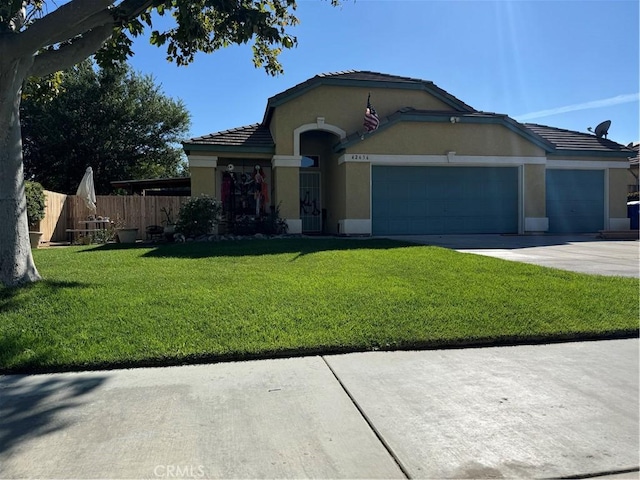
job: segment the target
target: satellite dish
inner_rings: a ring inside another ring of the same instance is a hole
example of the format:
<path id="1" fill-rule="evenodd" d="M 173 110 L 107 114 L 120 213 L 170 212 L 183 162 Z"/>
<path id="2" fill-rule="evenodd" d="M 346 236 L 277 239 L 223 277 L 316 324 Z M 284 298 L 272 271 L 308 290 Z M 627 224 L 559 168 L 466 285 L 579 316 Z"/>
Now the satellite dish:
<path id="1" fill-rule="evenodd" d="M 611 120 L 606 120 L 598 125 L 595 129 L 596 130 L 592 130 L 590 126 L 587 130 L 595 134 L 598 138 L 603 138 L 601 137 L 607 138 L 608 131 L 610 127 L 611 123 Z"/>

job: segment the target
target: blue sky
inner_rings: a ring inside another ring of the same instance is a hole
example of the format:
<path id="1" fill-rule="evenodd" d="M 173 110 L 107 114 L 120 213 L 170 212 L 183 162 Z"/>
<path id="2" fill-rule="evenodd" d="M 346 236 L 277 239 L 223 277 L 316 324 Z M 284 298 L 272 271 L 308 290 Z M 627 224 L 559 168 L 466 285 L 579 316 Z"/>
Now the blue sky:
<path id="1" fill-rule="evenodd" d="M 612 120 L 608 138 L 624 144 L 639 141 L 639 2 L 635 0 L 505 0 L 495 1 L 421 0 L 346 0 L 336 9 L 323 0 L 299 0 L 297 15 L 302 22 L 290 32 L 298 38 L 299 47 L 284 52 L 280 58 L 286 73 L 274 78 L 253 67 L 250 46 L 233 46 L 210 55 L 199 54 L 193 64 L 185 68 L 166 62 L 163 50 L 149 45 L 148 36 L 136 40 L 131 63 L 136 70 L 153 75 L 168 96 L 182 99 L 192 116 L 191 136 L 198 136 L 261 121 L 269 97 L 321 73 L 349 70 L 367 70 L 430 80 L 478 110 L 505 113 L 518 120 L 585 132 L 605 120 Z"/>

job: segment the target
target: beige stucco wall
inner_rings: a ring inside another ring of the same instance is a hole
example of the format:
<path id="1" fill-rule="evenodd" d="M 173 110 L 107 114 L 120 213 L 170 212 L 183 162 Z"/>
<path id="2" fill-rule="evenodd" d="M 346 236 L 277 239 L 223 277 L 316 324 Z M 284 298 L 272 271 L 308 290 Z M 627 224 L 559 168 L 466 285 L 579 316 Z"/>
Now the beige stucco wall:
<path id="1" fill-rule="evenodd" d="M 204 194 L 215 197 L 216 195 L 216 168 L 208 167 L 190 167 L 191 181 L 191 196 L 198 196 Z"/>
<path id="2" fill-rule="evenodd" d="M 450 151 L 454 151 L 458 155 L 515 156 L 524 156 L 545 157 L 545 151 L 519 135 L 500 125 L 488 124 L 464 124 L 413 122 L 400 122 L 387 129 L 375 133 L 347 149 L 345 153 L 404 155 L 402 154 L 425 155 L 443 155 Z"/>
<path id="3" fill-rule="evenodd" d="M 290 220 L 299 219 L 299 210 L 300 206 L 299 199 L 299 168 L 295 167 L 277 167 L 272 169 L 273 181 L 274 186 L 273 191 L 273 204 L 280 207 L 280 217 Z"/>
<path id="4" fill-rule="evenodd" d="M 546 192 L 545 165 L 540 165 L 524 164 L 524 213 L 525 217 L 542 218 L 546 217 Z"/>
<path id="5" fill-rule="evenodd" d="M 346 191 L 346 211 L 344 219 L 371 219 L 370 206 L 370 200 L 371 196 L 370 185 L 370 163 L 345 163 Z"/>
<path id="6" fill-rule="evenodd" d="M 371 103 L 375 108 L 380 118 L 386 117 L 401 108 L 409 106 L 417 109 L 440 110 L 452 110 L 452 108 L 424 91 L 396 89 L 383 89 L 355 87 L 319 86 L 275 108 L 271 125 L 272 135 L 276 144 L 276 155 L 293 155 L 293 131 L 302 125 L 312 123 L 316 123 L 317 117 L 324 117 L 325 123 L 339 127 L 349 134 L 363 129 L 362 125 L 366 107 L 367 95 L 371 92 Z"/>
<path id="7" fill-rule="evenodd" d="M 610 218 L 627 218 L 627 193 L 628 189 L 629 173 L 627 169 L 609 169 L 609 214 Z"/>
<path id="8" fill-rule="evenodd" d="M 330 193 L 327 199 L 327 219 L 325 227 L 325 231 L 331 234 L 335 234 L 339 233 L 338 222 L 346 217 L 346 172 L 344 164 L 338 166 L 337 157 L 333 157 L 330 168 L 323 175 L 325 182 Z"/>

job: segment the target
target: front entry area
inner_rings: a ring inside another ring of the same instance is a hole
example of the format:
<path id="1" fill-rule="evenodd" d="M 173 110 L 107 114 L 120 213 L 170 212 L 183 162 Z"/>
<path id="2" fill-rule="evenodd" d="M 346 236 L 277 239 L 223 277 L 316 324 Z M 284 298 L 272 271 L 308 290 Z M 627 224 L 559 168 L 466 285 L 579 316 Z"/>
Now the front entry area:
<path id="1" fill-rule="evenodd" d="M 300 171 L 300 218 L 302 222 L 302 233 L 320 233 L 322 230 L 322 216 L 320 172 L 310 171 Z"/>
<path id="2" fill-rule="evenodd" d="M 374 235 L 415 234 L 463 234 L 518 233 L 518 167 L 451 167 L 399 166 L 372 166 L 371 177 L 372 187 L 372 231 Z"/>

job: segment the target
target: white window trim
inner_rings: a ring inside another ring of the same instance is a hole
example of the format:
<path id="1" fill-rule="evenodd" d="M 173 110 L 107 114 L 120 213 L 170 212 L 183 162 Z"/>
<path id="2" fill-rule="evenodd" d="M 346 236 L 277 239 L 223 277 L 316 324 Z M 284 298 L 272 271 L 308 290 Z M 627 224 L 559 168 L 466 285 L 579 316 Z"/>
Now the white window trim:
<path id="1" fill-rule="evenodd" d="M 459 155 L 454 152 L 448 152 L 444 155 L 391 155 L 369 154 L 361 154 L 357 153 L 345 154 L 339 157 L 338 164 L 354 162 L 357 163 L 369 163 L 373 165 L 404 166 L 430 166 L 453 165 L 476 166 L 518 166 L 526 164 L 547 164 L 547 157 L 500 156 L 481 156 Z"/>

